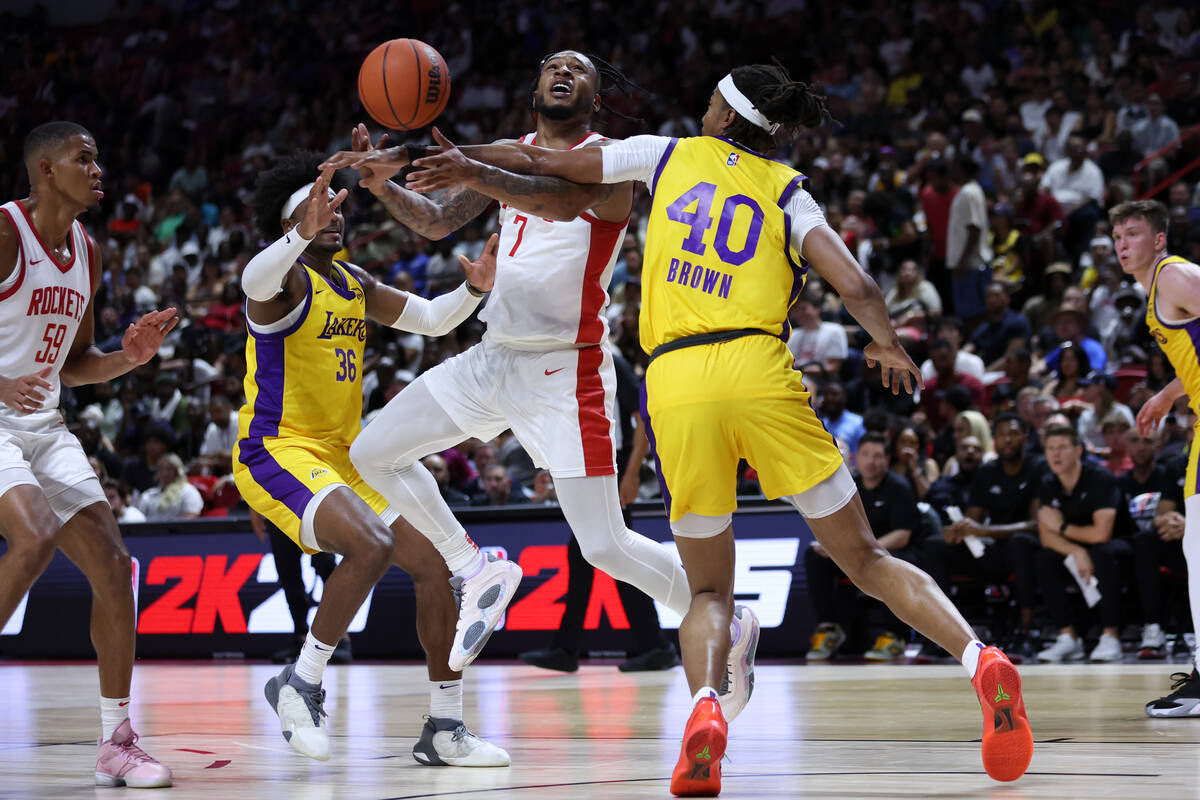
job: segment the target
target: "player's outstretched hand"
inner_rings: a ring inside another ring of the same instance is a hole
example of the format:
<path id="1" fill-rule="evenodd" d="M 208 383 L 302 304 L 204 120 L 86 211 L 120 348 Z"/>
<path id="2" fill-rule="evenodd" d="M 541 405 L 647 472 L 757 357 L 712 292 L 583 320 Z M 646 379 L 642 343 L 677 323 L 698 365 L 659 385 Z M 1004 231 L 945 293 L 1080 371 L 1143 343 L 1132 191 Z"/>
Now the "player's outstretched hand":
<path id="1" fill-rule="evenodd" d="M 12 379 L 0 377 L 0 401 L 9 408 L 23 414 L 27 414 L 39 410 L 47 397 L 38 390 L 51 391 L 52 387 L 46 379 L 53 368 L 48 366 L 39 372 Z"/>
<path id="2" fill-rule="evenodd" d="M 149 312 L 128 327 L 122 338 L 122 352 L 134 367 L 148 362 L 158 351 L 166 335 L 178 324 L 179 317 L 174 307 L 158 311 Z"/>
<path id="3" fill-rule="evenodd" d="M 409 151 L 405 146 L 381 147 L 383 139 L 373 148 L 363 147 L 363 137 L 369 145 L 369 136 L 366 136 L 365 126 L 360 125 L 352 134 L 352 150 L 338 152 L 331 155 L 320 165 L 320 169 L 338 169 L 349 167 L 359 170 L 365 176 L 359 184 L 368 189 L 366 171 L 370 171 L 372 181 L 378 180 L 381 184 L 409 165 Z"/>
<path id="4" fill-rule="evenodd" d="M 494 285 L 496 266 L 496 258 L 499 238 L 498 234 L 493 233 L 489 238 L 478 260 L 472 261 L 460 254 L 458 258 L 469 283 L 478 290 L 485 291 L 490 291 Z"/>
<path id="5" fill-rule="evenodd" d="M 467 183 L 476 175 L 481 164 L 469 158 L 454 144 L 444 137 L 436 126 L 432 130 L 434 140 L 440 148 L 440 152 L 422 157 L 412 163 L 418 169 L 408 175 L 406 183 L 408 189 L 422 194 Z"/>
<path id="6" fill-rule="evenodd" d="M 872 340 L 864 350 L 864 359 L 869 367 L 880 366 L 881 382 L 884 387 L 890 387 L 893 394 L 898 394 L 902 389 L 910 395 L 916 387 L 924 388 L 924 382 L 919 370 L 908 354 L 898 342 L 886 346 Z"/>
<path id="7" fill-rule="evenodd" d="M 377 142 L 372 144 L 365 124 L 359 123 L 352 131 L 351 137 L 352 149 L 355 153 L 365 154 L 384 149 L 389 136 L 385 131 Z M 387 181 L 389 177 L 388 173 L 382 169 L 378 170 L 369 163 L 361 163 L 357 168 L 361 176 L 359 185 L 375 193 L 379 191 Z"/>
<path id="8" fill-rule="evenodd" d="M 325 167 L 309 192 L 307 211 L 304 218 L 297 227 L 297 231 L 304 239 L 311 239 L 321 232 L 331 221 L 334 213 L 348 195 L 347 189 L 342 189 L 331 198 L 328 193 L 334 171 L 333 167 Z"/>
<path id="9" fill-rule="evenodd" d="M 1140 435 L 1147 436 L 1154 434 L 1162 420 L 1171 409 L 1174 403 L 1172 396 L 1164 390 L 1155 394 L 1143 403 L 1136 416 L 1136 426 Z"/>

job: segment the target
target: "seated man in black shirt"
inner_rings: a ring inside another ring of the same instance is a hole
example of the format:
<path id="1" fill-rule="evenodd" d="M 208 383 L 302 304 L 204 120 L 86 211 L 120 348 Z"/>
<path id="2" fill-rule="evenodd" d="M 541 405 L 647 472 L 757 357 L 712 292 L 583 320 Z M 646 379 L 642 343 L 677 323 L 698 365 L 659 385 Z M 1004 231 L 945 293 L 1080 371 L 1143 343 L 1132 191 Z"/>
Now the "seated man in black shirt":
<path id="1" fill-rule="evenodd" d="M 1165 466 L 1156 463 L 1161 437 L 1159 433 L 1143 434 L 1131 429 L 1127 434 L 1128 450 L 1133 467 L 1116 479 L 1128 503 L 1131 521 L 1136 583 L 1144 615 L 1143 634 L 1138 659 L 1161 659 L 1166 657 L 1166 636 L 1162 626 L 1164 619 L 1161 567 L 1166 566 L 1179 572 L 1187 572 L 1182 546 L 1184 530 L 1182 479 L 1185 473 L 1171 474 Z"/>
<path id="2" fill-rule="evenodd" d="M 1128 519 L 1127 507 L 1116 480 L 1109 471 L 1091 462 L 1083 461 L 1079 434 L 1073 427 L 1054 425 L 1044 431 L 1045 454 L 1049 470 L 1043 477 L 1039 493 L 1038 527 L 1043 549 L 1035 558 L 1037 580 L 1059 633 L 1055 643 L 1038 653 L 1038 660 L 1045 662 L 1079 661 L 1084 658 L 1083 641 L 1077 634 L 1066 588 L 1073 579 L 1064 563 L 1065 557 L 1073 557 L 1081 577 L 1086 582 L 1094 575 L 1098 580 L 1100 622 L 1104 629 L 1099 642 L 1089 655 L 1092 661 L 1120 661 L 1122 654 L 1118 631 L 1122 585 L 1119 561 L 1131 557 L 1132 549 L 1124 534 Z"/>
<path id="3" fill-rule="evenodd" d="M 897 557 L 914 564 L 918 563 L 918 550 L 911 538 L 919 522 L 915 493 L 906 479 L 888 470 L 889 458 L 886 435 L 869 431 L 860 438 L 857 451 L 855 479 L 871 529 L 881 545 Z M 855 602 L 857 590 L 840 582 L 845 575 L 830 558 L 827 552 L 814 542 L 804 555 L 808 589 L 819 624 L 812 638 L 812 648 L 806 657 L 810 660 L 828 660 L 845 640 L 845 629 L 853 620 L 846 616 L 859 605 Z M 908 628 L 880 603 L 871 600 L 872 607 L 882 610 L 884 617 L 883 632 L 877 637 L 873 648 L 864 657 L 873 661 L 893 661 L 904 653 Z"/>
<path id="4" fill-rule="evenodd" d="M 1020 615 L 1020 628 L 1010 652 L 1032 659 L 1034 653 L 1030 635 L 1036 598 L 1034 558 L 1041 545 L 1037 537 L 1037 495 L 1044 462 L 1027 454 L 1028 427 L 1022 418 L 1012 412 L 998 416 L 993 425 L 994 444 L 998 458 L 979 466 L 972 476 L 964 502 L 958 508 L 965 508 L 965 514 L 944 528 L 942 538 L 931 537 L 924 542 L 924 566 L 944 590 L 948 590 L 950 569 L 991 581 L 1007 581 L 1010 572 L 1014 575 L 1014 591 Z M 965 542 L 967 536 L 977 537 L 983 554 L 976 559 Z M 960 453 L 958 459 L 962 465 L 964 456 Z"/>

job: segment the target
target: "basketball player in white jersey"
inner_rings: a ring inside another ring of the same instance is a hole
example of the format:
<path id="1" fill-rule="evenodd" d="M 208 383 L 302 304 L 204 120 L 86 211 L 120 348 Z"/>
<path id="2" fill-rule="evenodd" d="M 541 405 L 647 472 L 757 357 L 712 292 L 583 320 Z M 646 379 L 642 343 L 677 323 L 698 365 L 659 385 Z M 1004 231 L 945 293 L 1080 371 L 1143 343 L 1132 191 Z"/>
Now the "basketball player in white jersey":
<path id="1" fill-rule="evenodd" d="M 125 332 L 120 351 L 104 354 L 93 346 L 93 297 L 101 278 L 100 250 L 76 218 L 103 198 L 97 147 L 89 131 L 71 122 L 49 122 L 33 129 L 24 142 L 24 159 L 31 185 L 29 198 L 0 205 L 0 534 L 7 542 L 7 551 L 0 559 L 0 628 L 59 548 L 83 571 L 93 590 L 91 636 L 98 658 L 102 728 L 94 777 L 99 786 L 170 787 L 171 771 L 140 749 L 129 718 L 131 677 L 135 651 L 135 617 L 130 560 L 104 492 L 75 436 L 69 433 L 58 410 L 60 381 L 72 385 L 108 382 L 151 359 L 178 318 L 173 308 L 146 314 Z"/>
<path id="2" fill-rule="evenodd" d="M 462 527 L 440 501 L 436 483 L 418 459 L 472 437 L 488 440 L 510 428 L 537 465 L 550 470 L 561 508 L 589 563 L 635 586 L 683 617 L 691 601 L 687 578 L 674 554 L 625 527 L 617 488 L 613 438 L 615 378 L 603 309 L 608 302 L 607 288 L 632 207 L 632 183 L 583 186 L 564 181 L 494 172 L 478 191 L 462 187 L 438 196 L 421 196 L 386 180 L 409 161 L 406 147 L 362 153 L 370 144 L 362 127 L 355 136 L 356 151 L 334 155 L 326 165 L 360 164 L 364 181 L 396 219 L 430 239 L 440 239 L 483 211 L 494 200 L 501 202 L 501 232 L 495 285 L 479 318 L 488 324 L 482 343 L 426 372 L 390 402 L 351 446 L 351 459 L 362 476 L 438 547 L 453 574 L 466 580 L 461 624 L 470 622 L 472 572 L 480 561 Z M 558 149 L 604 146 L 606 139 L 591 131 L 592 115 L 601 108 L 601 77 L 624 78 L 606 64 L 604 76 L 594 60 L 576 51 L 562 51 L 543 59 L 533 96 L 537 129 L 520 140 Z M 733 647 L 721 699 L 728 718 L 737 714 L 750 695 L 758 622 L 749 608 L 738 606 L 733 617 Z"/>

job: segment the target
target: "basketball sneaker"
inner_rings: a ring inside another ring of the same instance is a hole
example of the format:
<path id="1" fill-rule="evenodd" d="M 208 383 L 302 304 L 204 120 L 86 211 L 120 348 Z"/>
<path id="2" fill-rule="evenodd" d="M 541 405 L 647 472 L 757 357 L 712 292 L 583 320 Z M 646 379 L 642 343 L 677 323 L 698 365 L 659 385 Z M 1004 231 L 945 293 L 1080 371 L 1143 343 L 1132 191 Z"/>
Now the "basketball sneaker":
<path id="1" fill-rule="evenodd" d="M 132 728 L 130 720 L 126 718 L 114 731 L 110 739 L 100 741 L 94 776 L 96 785 L 112 787 L 127 786 L 133 788 L 153 788 L 168 787 L 172 785 L 172 774 L 170 769 L 150 756 L 136 744 L 139 738 Z"/>
<path id="2" fill-rule="evenodd" d="M 751 609 L 743 605 L 735 605 L 731 625 L 731 647 L 718 698 L 725 721 L 732 721 L 743 709 L 752 695 L 754 687 L 754 661 L 760 633 L 759 621 Z"/>
<path id="3" fill-rule="evenodd" d="M 1200 678 L 1195 668 L 1189 673 L 1175 673 L 1170 676 L 1172 681 L 1172 693 L 1149 703 L 1145 706 L 1146 714 L 1151 717 L 1200 717 Z"/>
<path id="4" fill-rule="evenodd" d="M 831 622 L 819 624 L 810 638 L 810 649 L 806 655 L 806 661 L 829 661 L 845 641 L 846 635 L 843 629 L 839 624 Z"/>
<path id="5" fill-rule="evenodd" d="M 484 565 L 478 573 L 465 580 L 457 575 L 450 580 L 460 612 L 448 664 L 451 670 L 461 671 L 477 657 L 495 629 L 514 595 L 522 576 L 519 565 L 487 553 Z"/>
<path id="6" fill-rule="evenodd" d="M 1142 638 L 1137 656 L 1138 660 L 1160 660 L 1166 658 L 1166 651 L 1167 637 L 1160 624 L 1152 623 L 1144 626 Z"/>
<path id="7" fill-rule="evenodd" d="M 511 762 L 509 754 L 504 750 L 478 737 L 469 730 L 462 720 L 427 717 L 419 739 L 412 751 L 415 760 L 420 764 L 428 766 L 489 767 L 508 767 Z"/>
<path id="8" fill-rule="evenodd" d="M 975 676 L 972 682 L 976 690 L 984 716 L 984 728 L 982 742 L 982 759 L 987 774 L 997 781 L 1013 781 L 1022 776 L 1030 764 L 1033 752 L 1033 737 L 1021 694 L 1021 682 L 1016 668 L 998 647 L 986 647 L 981 650 Z"/>
<path id="9" fill-rule="evenodd" d="M 696 705 L 687 723 L 680 756 L 671 779 L 670 790 L 674 796 L 718 796 L 721 786 L 721 761 L 727 745 L 727 725 L 718 702 L 711 697 L 701 699 Z"/>
<path id="10" fill-rule="evenodd" d="M 324 720 L 326 716 L 324 709 L 325 692 L 320 685 L 308 683 L 294 674 L 294 665 L 288 665 L 281 672 L 266 683 L 264 690 L 266 698 L 279 717 L 283 737 L 298 753 L 323 762 L 330 758 L 330 744 Z"/>
<path id="11" fill-rule="evenodd" d="M 1123 655 L 1122 646 L 1119 638 L 1108 633 L 1102 633 L 1096 647 L 1091 652 L 1088 659 L 1092 662 L 1113 663 L 1121 661 Z"/>
<path id="12" fill-rule="evenodd" d="M 1082 639 L 1075 637 L 1068 633 L 1059 633 L 1056 638 L 1054 643 L 1037 653 L 1037 661 L 1044 663 L 1076 662 L 1084 660 L 1085 656 Z"/>
<path id="13" fill-rule="evenodd" d="M 877 637 L 872 649 L 864 653 L 864 659 L 874 662 L 892 662 L 905 655 L 906 645 L 905 641 L 888 632 L 883 632 Z"/>

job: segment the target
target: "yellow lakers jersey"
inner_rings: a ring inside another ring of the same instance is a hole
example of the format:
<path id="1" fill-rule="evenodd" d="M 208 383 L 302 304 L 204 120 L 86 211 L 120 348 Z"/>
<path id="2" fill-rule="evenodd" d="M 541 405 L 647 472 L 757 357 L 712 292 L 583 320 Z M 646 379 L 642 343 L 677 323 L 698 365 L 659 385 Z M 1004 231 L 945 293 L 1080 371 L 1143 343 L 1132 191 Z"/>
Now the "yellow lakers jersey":
<path id="1" fill-rule="evenodd" d="M 335 261 L 329 281 L 307 266 L 303 267 L 309 288 L 298 319 L 285 329 L 266 334 L 251 328 L 246 347 L 247 372 L 244 383 L 246 402 L 239 412 L 239 439 L 258 439 L 292 436 L 319 440 L 331 445 L 349 446 L 361 429 L 362 393 L 360 372 L 366 331 L 365 302 L 362 285 L 345 266 Z"/>
<path id="2" fill-rule="evenodd" d="M 664 156 L 652 188 L 653 200 L 648 226 L 642 277 L 643 306 L 640 316 L 640 344 L 646 352 L 686 335 L 755 327 L 787 338 L 787 311 L 803 289 L 806 267 L 790 249 L 790 222 L 784 209 L 805 176 L 728 140 L 708 136 L 677 139 Z"/>
<path id="3" fill-rule="evenodd" d="M 1177 324 L 1171 324 L 1161 319 L 1156 312 L 1156 297 L 1157 279 L 1164 266 L 1175 263 L 1192 263 L 1178 256 L 1166 256 L 1155 266 L 1147 304 L 1146 321 L 1152 335 L 1159 344 L 1179 377 L 1188 396 L 1193 411 L 1200 415 L 1200 318 Z"/>

